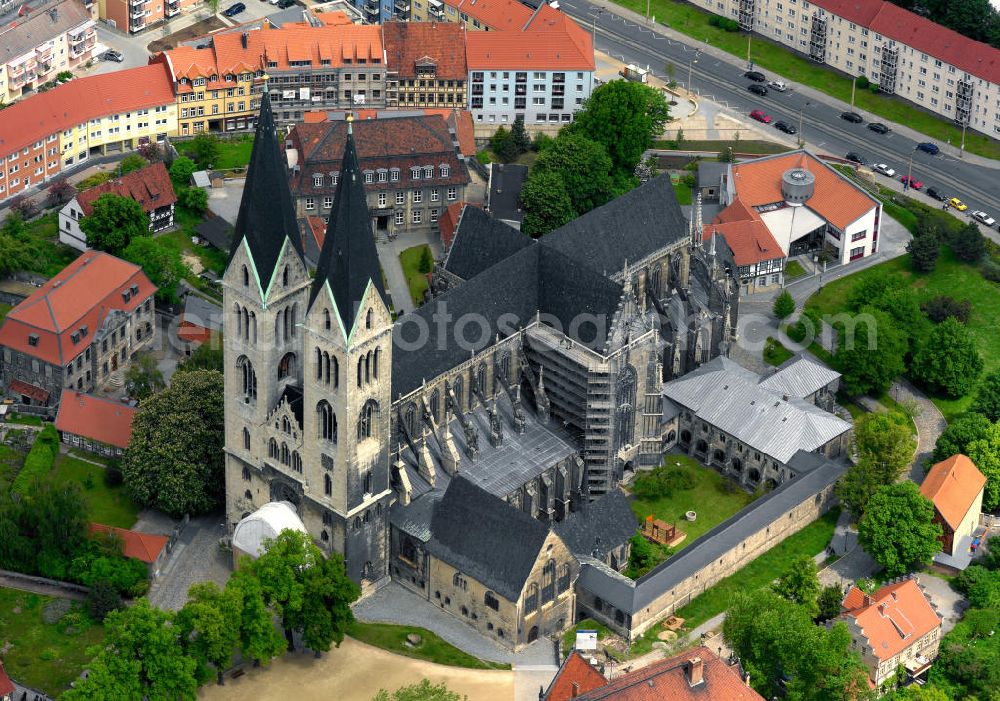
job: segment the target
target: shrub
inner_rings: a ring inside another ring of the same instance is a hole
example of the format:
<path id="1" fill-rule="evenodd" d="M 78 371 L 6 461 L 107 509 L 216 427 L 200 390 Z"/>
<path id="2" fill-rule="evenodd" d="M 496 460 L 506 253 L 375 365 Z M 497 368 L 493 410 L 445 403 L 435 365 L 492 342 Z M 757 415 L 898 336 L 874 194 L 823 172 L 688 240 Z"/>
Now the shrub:
<path id="1" fill-rule="evenodd" d="M 63 83 L 67 82 L 72 79 L 73 75 L 71 71 L 62 71 L 57 74 L 56 78 L 59 82 Z"/>
<path id="2" fill-rule="evenodd" d="M 476 157 L 479 162 L 484 165 L 488 165 L 493 160 L 488 150 L 484 150 L 477 152 Z"/>
<path id="3" fill-rule="evenodd" d="M 678 491 L 689 490 L 695 486 L 696 480 L 689 470 L 684 468 L 660 466 L 648 473 L 637 477 L 634 492 L 639 498 L 650 499 L 668 498 Z"/>
<path id="4" fill-rule="evenodd" d="M 860 89 L 864 89 L 869 87 L 871 83 L 867 77 L 862 75 L 857 77 L 856 83 L 856 87 Z"/>
<path id="5" fill-rule="evenodd" d="M 37 480 L 42 480 L 51 469 L 58 454 L 59 448 L 59 436 L 53 425 L 47 424 L 39 434 L 25 459 L 23 467 L 11 486 L 11 491 L 21 494 L 25 494 L 32 483 Z"/>
<path id="6" fill-rule="evenodd" d="M 94 174 L 78 182 L 76 186 L 79 192 L 104 183 L 113 177 L 112 172 L 103 171 Z"/>
<path id="7" fill-rule="evenodd" d="M 107 487 L 117 487 L 123 483 L 123 478 L 121 470 L 116 467 L 108 467 L 104 472 L 104 482 Z"/>
<path id="8" fill-rule="evenodd" d="M 186 187 L 179 190 L 178 195 L 178 199 L 181 205 L 187 209 L 199 214 L 204 212 L 207 208 L 208 193 L 200 187 Z"/>
<path id="9" fill-rule="evenodd" d="M 984 262 L 980 269 L 982 275 L 986 280 L 991 282 L 1000 283 L 1000 265 L 991 260 L 989 260 Z"/>
<path id="10" fill-rule="evenodd" d="M 88 606 L 91 617 L 102 623 L 109 612 L 121 609 L 124 605 L 121 596 L 112 584 L 105 580 L 100 580 L 92 586 L 88 596 Z"/>
<path id="11" fill-rule="evenodd" d="M 921 308 L 934 323 L 941 323 L 947 318 L 952 317 L 963 323 L 967 323 L 971 310 L 971 302 L 967 300 L 958 301 L 949 296 L 941 295 L 928 300 L 922 304 Z"/>

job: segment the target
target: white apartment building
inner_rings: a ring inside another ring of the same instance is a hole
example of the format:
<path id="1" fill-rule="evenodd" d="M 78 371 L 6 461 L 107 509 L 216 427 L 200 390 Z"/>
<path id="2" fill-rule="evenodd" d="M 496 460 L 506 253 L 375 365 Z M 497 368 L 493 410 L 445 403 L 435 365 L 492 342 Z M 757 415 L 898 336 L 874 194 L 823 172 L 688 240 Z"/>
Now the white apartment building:
<path id="1" fill-rule="evenodd" d="M 691 0 L 694 4 L 714 13 L 737 20 L 745 31 L 751 30 L 850 75 L 866 77 L 883 92 L 900 96 L 926 109 L 993 137 L 1000 135 L 1000 50 L 973 40 L 884 0 Z"/>

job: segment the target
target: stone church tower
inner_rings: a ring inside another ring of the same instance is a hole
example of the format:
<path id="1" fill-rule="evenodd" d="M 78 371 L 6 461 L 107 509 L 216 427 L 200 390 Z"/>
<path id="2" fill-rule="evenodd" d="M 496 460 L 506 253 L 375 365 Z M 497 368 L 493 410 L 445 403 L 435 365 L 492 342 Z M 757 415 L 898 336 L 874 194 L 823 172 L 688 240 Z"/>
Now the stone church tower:
<path id="1" fill-rule="evenodd" d="M 386 576 L 386 527 L 389 498 L 387 448 L 391 366 L 391 325 L 352 135 L 348 135 L 340 179 L 315 277 L 308 274 L 268 94 L 265 89 L 228 267 L 223 279 L 225 311 L 226 465 L 227 524 L 231 530 L 241 518 L 271 500 L 292 502 L 311 536 L 326 551 L 343 553 L 350 577 L 364 585 L 376 583 Z"/>

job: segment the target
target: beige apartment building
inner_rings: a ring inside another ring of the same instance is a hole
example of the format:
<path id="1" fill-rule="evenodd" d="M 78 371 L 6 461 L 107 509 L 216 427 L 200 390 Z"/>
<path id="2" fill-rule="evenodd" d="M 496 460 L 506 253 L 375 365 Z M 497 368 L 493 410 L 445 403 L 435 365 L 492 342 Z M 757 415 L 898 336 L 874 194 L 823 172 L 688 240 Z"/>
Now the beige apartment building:
<path id="1" fill-rule="evenodd" d="M 1000 50 L 973 40 L 884 0 L 861 2 L 853 0 L 693 0 L 694 4 L 714 13 L 737 20 L 743 30 L 755 32 L 850 75 L 866 77 L 884 93 L 894 94 L 976 131 L 995 137 L 1000 136 Z"/>
<path id="2" fill-rule="evenodd" d="M 199 4 L 200 0 L 99 0 L 100 18 L 106 21 L 109 25 L 129 34 L 138 33 L 154 25 L 178 15 L 181 11 Z"/>
<path id="3" fill-rule="evenodd" d="M 54 80 L 60 72 L 73 71 L 84 65 L 94 57 L 93 51 L 97 44 L 94 6 L 92 2 L 82 3 L 78 0 L 58 0 L 37 6 L 0 29 L 0 104 L 6 104 L 36 92 L 40 86 Z"/>

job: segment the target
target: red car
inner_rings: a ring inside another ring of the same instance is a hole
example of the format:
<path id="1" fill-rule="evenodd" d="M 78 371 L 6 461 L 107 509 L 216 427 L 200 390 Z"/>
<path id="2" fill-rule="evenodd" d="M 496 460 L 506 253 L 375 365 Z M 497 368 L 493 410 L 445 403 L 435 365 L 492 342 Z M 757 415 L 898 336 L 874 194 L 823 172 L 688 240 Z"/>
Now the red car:
<path id="1" fill-rule="evenodd" d="M 768 115 L 761 110 L 754 110 L 748 115 L 753 119 L 763 123 L 768 124 L 772 122 L 772 117 Z"/>
<path id="2" fill-rule="evenodd" d="M 923 186 L 922 182 L 913 178 L 909 176 L 903 176 L 899 179 L 905 186 L 909 180 L 909 187 L 916 190 L 920 190 Z"/>

